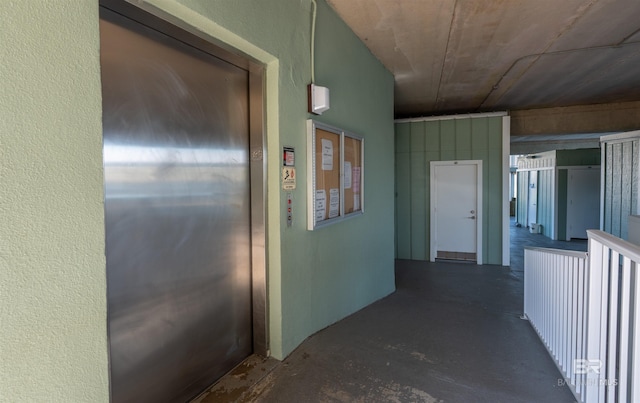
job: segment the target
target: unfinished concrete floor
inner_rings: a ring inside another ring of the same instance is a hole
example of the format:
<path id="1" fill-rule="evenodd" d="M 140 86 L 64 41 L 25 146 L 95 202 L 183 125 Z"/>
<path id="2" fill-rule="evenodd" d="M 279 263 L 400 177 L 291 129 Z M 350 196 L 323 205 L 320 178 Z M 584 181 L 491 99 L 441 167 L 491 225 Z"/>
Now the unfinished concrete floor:
<path id="1" fill-rule="evenodd" d="M 554 242 L 540 235 L 529 234 L 525 228 L 516 228 L 512 221 L 512 267 L 482 266 L 459 263 L 436 263 L 402 260 L 396 262 L 396 292 L 310 337 L 282 362 L 253 356 L 194 401 L 199 403 L 232 401 L 241 402 L 559 402 L 574 402 L 573 396 L 567 387 L 559 386 L 561 377 L 547 352 L 528 322 L 522 319 L 523 285 L 523 246 L 538 246 L 586 250 L 586 242 Z"/>

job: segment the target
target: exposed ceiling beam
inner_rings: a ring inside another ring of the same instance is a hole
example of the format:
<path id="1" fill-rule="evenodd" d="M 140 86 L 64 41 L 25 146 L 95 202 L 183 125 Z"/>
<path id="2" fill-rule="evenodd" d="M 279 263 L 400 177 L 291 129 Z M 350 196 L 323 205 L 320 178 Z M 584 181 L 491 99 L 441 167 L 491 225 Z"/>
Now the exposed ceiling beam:
<path id="1" fill-rule="evenodd" d="M 583 133 L 607 133 L 629 131 L 640 129 L 640 102 L 626 102 L 588 105 L 520 110 L 514 110 L 510 112 L 511 118 L 511 136 Z"/>

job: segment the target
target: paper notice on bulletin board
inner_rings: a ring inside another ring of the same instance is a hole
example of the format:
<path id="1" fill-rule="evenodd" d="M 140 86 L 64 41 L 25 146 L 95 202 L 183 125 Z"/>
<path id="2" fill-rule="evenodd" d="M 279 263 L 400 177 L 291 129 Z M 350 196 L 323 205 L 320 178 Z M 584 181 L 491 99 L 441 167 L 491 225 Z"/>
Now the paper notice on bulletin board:
<path id="1" fill-rule="evenodd" d="M 353 206 L 354 211 L 358 211 L 361 209 L 360 206 L 360 195 L 358 194 L 354 194 L 354 199 L 353 203 L 354 207 Z"/>
<path id="2" fill-rule="evenodd" d="M 361 168 L 359 167 L 354 167 L 352 170 L 352 176 L 353 174 L 352 180 L 353 193 L 360 193 L 361 172 Z"/>
<path id="3" fill-rule="evenodd" d="M 325 190 L 317 190 L 315 200 L 315 215 L 316 221 L 321 221 L 325 219 L 326 209 L 326 194 Z"/>
<path id="4" fill-rule="evenodd" d="M 345 160 L 344 165 L 344 188 L 349 190 L 352 186 L 352 169 L 351 162 Z"/>
<path id="5" fill-rule="evenodd" d="M 331 140 L 327 139 L 321 139 L 322 151 L 322 170 L 326 170 L 330 171 L 333 170 L 333 144 Z"/>
<path id="6" fill-rule="evenodd" d="M 329 214 L 329 218 L 333 218 L 338 216 L 339 214 L 340 202 L 340 190 L 337 188 L 331 188 L 330 191 Z"/>

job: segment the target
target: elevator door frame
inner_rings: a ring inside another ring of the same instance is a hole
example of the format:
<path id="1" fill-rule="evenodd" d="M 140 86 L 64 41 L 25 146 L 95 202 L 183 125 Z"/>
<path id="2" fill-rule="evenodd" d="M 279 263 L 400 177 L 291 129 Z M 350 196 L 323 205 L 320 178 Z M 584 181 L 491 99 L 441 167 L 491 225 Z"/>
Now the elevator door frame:
<path id="1" fill-rule="evenodd" d="M 267 279 L 266 250 L 266 170 L 264 130 L 264 65 L 222 48 L 225 44 L 215 43 L 214 38 L 206 37 L 200 31 L 157 9 L 144 10 L 123 0 L 100 0 L 101 7 L 124 16 L 146 26 L 156 30 L 245 70 L 249 72 L 249 150 L 250 160 L 249 164 L 250 174 L 251 268 L 253 352 L 263 356 L 269 356 Z"/>

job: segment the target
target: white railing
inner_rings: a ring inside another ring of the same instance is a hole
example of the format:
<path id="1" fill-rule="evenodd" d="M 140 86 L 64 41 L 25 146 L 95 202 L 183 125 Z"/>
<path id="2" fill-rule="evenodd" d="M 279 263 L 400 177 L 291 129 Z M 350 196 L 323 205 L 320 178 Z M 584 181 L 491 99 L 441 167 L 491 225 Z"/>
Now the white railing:
<path id="1" fill-rule="evenodd" d="M 525 248 L 524 255 L 524 313 L 550 353 L 564 377 L 561 383 L 566 383 L 577 397 L 585 394 L 579 387 L 581 382 L 576 373 L 573 363 L 584 356 L 585 350 L 584 336 L 586 328 L 585 309 L 587 253 L 582 252 L 540 248 Z"/>
<path id="2" fill-rule="evenodd" d="M 525 249 L 525 289 L 524 312 L 550 353 L 577 399 L 582 402 L 640 402 L 640 274 L 637 269 L 640 258 L 640 247 L 601 231 L 588 230 L 588 253 L 536 248 Z"/>

